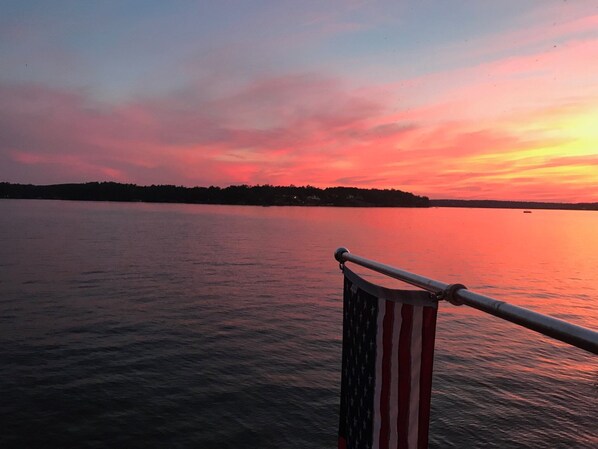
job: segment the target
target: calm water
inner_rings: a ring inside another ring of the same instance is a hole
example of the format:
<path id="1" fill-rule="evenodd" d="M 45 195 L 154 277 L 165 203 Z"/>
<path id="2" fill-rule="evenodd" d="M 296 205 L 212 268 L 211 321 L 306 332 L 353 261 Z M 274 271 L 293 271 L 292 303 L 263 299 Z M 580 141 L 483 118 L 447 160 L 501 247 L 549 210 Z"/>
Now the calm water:
<path id="1" fill-rule="evenodd" d="M 203 206 L 0 200 L 0 448 L 72 447 L 313 448 L 335 448 L 339 389 L 342 277 L 332 256 L 334 248 L 345 245 L 353 252 L 448 282 L 460 282 L 477 291 L 596 329 L 598 325 L 598 212 L 538 211 L 463 209 L 365 209 Z M 598 368 L 597 357 L 467 308 L 442 304 L 439 314 L 432 404 L 431 447 L 482 448 L 589 448 L 598 446 Z M 396 286 L 374 274 L 371 279 Z"/>

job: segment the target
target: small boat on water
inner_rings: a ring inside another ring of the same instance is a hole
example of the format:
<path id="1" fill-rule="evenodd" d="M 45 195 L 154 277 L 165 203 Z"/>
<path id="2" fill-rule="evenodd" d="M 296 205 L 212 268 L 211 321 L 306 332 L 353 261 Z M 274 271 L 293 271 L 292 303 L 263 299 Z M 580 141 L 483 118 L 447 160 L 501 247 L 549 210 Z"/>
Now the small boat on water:
<path id="1" fill-rule="evenodd" d="M 529 210 L 524 210 L 523 213 L 533 213 Z"/>

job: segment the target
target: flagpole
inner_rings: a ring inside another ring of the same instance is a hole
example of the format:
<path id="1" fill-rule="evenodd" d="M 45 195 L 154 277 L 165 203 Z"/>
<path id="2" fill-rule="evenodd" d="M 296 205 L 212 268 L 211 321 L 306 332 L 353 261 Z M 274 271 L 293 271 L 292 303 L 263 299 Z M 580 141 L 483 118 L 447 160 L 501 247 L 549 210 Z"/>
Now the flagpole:
<path id="1" fill-rule="evenodd" d="M 474 308 L 522 326 L 561 341 L 598 355 L 598 332 L 549 316 L 485 296 L 463 288 L 451 292 L 455 300 Z M 350 253 L 348 249 L 341 247 L 336 250 L 334 254 L 336 260 L 340 263 L 351 262 L 410 284 L 436 294 L 446 292 L 450 285 L 445 283 L 412 273 Z"/>

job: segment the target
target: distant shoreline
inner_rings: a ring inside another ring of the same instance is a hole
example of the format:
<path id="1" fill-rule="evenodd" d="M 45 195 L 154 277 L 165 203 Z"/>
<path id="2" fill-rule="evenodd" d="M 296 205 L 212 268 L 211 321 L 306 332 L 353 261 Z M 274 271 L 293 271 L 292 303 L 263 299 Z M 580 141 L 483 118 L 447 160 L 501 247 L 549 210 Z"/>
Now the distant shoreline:
<path id="1" fill-rule="evenodd" d="M 141 186 L 109 182 L 99 182 L 43 185 L 17 184 L 0 182 L 0 199 L 40 199 L 63 200 L 162 203 L 268 206 L 315 206 L 338 207 L 416 207 L 421 208 L 438 207 L 548 210 L 581 210 L 598 211 L 598 203 L 573 203 L 539 202 L 492 200 L 461 200 L 445 199 L 431 200 L 424 196 L 418 196 L 411 193 L 393 189 L 366 189 L 351 187 L 331 187 L 322 189 L 310 186 L 274 186 L 266 185 L 250 186 L 244 185 L 224 187 L 188 187 L 168 185 Z"/>
<path id="2" fill-rule="evenodd" d="M 547 202 L 506 201 L 502 200 L 461 200 L 442 199 L 438 200 L 430 200 L 430 207 L 475 208 L 514 209 L 545 210 L 581 210 L 598 211 L 598 203 L 569 203 Z"/>

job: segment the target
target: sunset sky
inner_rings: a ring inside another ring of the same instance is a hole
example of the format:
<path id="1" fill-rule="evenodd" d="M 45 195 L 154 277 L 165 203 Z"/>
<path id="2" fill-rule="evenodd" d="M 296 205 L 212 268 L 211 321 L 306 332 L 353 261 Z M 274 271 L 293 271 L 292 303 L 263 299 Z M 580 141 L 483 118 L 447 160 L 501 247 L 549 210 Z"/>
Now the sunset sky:
<path id="1" fill-rule="evenodd" d="M 141 184 L 211 185 L 256 184 L 397 188 L 433 198 L 500 199 L 578 202 L 598 201 L 598 0 L 404 1 L 269 0 L 175 1 L 55 1 L 0 0 L 0 181 L 41 184 L 111 180 Z"/>

